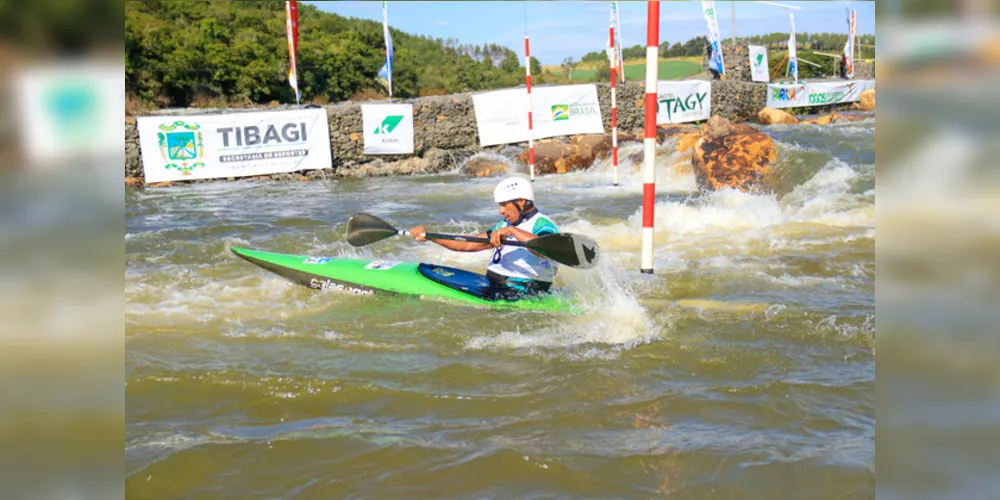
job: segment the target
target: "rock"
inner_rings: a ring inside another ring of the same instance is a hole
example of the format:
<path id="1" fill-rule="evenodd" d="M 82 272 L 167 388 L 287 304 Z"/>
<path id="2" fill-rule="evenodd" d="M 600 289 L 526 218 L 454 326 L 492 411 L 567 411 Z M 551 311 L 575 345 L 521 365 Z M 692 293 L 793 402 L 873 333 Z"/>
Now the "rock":
<path id="1" fill-rule="evenodd" d="M 876 102 L 875 89 L 868 89 L 861 93 L 859 102 L 854 105 L 855 109 L 866 111 L 874 111 L 876 108 Z"/>
<path id="2" fill-rule="evenodd" d="M 451 171 L 455 170 L 467 160 L 477 153 L 473 150 L 444 150 L 436 148 L 429 148 L 423 156 L 429 162 L 427 171 L 433 173 Z"/>
<path id="3" fill-rule="evenodd" d="M 535 144 L 535 174 L 543 174 L 566 173 L 585 169 L 592 166 L 597 156 L 595 150 L 591 145 L 596 143 L 591 139 L 586 140 L 573 138 L 570 143 L 563 143 L 557 140 L 543 140 Z M 518 156 L 518 160 L 528 164 L 529 156 L 529 150 L 525 149 Z"/>
<path id="4" fill-rule="evenodd" d="M 758 132 L 753 128 L 744 124 L 734 123 L 727 119 L 717 115 L 713 115 L 709 119 L 701 128 L 702 135 L 707 137 L 713 139 L 735 134 L 748 134 Z"/>
<path id="5" fill-rule="evenodd" d="M 828 125 L 833 122 L 833 121 L 837 113 L 832 113 L 826 116 L 816 118 L 808 119 L 804 119 L 799 123 L 805 124 Z"/>
<path id="6" fill-rule="evenodd" d="M 127 176 L 125 179 L 125 186 L 127 187 L 140 188 L 144 187 L 145 183 L 142 178 L 136 177 Z"/>
<path id="7" fill-rule="evenodd" d="M 166 187 L 170 187 L 174 184 L 170 181 L 165 181 L 163 182 L 156 182 L 147 184 L 148 187 L 157 188 Z"/>
<path id="8" fill-rule="evenodd" d="M 386 165 L 389 171 L 399 174 L 408 175 L 413 174 L 426 173 L 430 164 L 430 163 L 426 158 L 418 157 L 411 157 Z"/>
<path id="9" fill-rule="evenodd" d="M 657 142 L 661 144 L 669 139 L 675 139 L 676 152 L 683 152 L 691 148 L 694 144 L 701 136 L 701 129 L 695 125 L 685 124 L 665 124 L 657 126 Z"/>
<path id="10" fill-rule="evenodd" d="M 785 111 L 773 108 L 763 108 L 758 114 L 758 121 L 764 125 L 789 124 L 796 124 L 799 122 L 796 117 Z"/>
<path id="11" fill-rule="evenodd" d="M 470 176 L 483 177 L 503 175 L 510 173 L 510 165 L 501 157 L 487 154 L 473 156 L 466 161 L 461 168 L 462 173 Z"/>
<path id="12" fill-rule="evenodd" d="M 759 132 L 733 134 L 714 138 L 704 137 L 694 147 L 692 162 L 699 187 L 715 190 L 726 187 L 747 191 L 756 185 L 765 185 L 769 182 L 776 157 L 776 148 L 774 142 L 767 134 Z"/>
<path id="13" fill-rule="evenodd" d="M 569 144 L 578 146 L 582 150 L 588 149 L 594 153 L 595 158 L 606 159 L 610 157 L 612 150 L 612 138 L 610 134 L 588 134 L 569 137 Z"/>
<path id="14" fill-rule="evenodd" d="M 326 179 L 328 175 L 327 170 L 323 169 L 319 169 L 317 170 L 311 170 L 306 173 L 306 177 L 311 180 Z"/>

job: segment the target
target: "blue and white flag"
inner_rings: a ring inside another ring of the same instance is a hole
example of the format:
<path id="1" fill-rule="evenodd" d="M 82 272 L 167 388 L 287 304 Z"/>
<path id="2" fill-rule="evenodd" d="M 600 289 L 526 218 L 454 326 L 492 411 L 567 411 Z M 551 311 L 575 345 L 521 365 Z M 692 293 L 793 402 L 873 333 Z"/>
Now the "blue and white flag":
<path id="1" fill-rule="evenodd" d="M 721 50 L 718 23 L 714 1 L 703 1 L 702 2 L 704 16 L 708 26 L 708 37 L 712 52 L 708 62 L 710 68 L 723 76 L 725 73 Z"/>
<path id="2" fill-rule="evenodd" d="M 386 50 L 386 62 L 380 70 L 378 74 L 380 82 L 387 87 L 390 98 L 392 95 L 392 72 L 394 52 L 391 36 L 387 20 L 387 2 L 383 0 L 382 4 L 383 18 L 383 27 Z"/>

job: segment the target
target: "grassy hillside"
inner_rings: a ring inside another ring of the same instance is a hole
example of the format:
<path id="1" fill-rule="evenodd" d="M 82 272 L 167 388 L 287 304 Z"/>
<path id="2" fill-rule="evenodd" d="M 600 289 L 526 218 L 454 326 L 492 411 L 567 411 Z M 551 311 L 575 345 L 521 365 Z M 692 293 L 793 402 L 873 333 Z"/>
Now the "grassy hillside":
<path id="1" fill-rule="evenodd" d="M 663 80 L 682 79 L 698 73 L 702 70 L 701 57 L 679 57 L 677 58 L 661 58 L 659 64 L 659 78 Z M 585 62 L 580 64 L 573 70 L 573 83 L 592 82 L 600 64 L 592 62 Z M 624 66 L 626 79 L 634 80 L 644 79 L 646 61 L 642 59 L 625 60 Z M 565 80 L 565 71 L 558 65 L 542 67 L 559 80 Z"/>

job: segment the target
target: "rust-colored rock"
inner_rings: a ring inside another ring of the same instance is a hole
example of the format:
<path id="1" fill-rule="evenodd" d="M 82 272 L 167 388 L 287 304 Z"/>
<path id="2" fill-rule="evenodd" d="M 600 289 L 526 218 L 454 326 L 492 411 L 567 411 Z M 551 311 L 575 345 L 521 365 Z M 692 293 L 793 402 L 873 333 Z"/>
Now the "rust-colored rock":
<path id="1" fill-rule="evenodd" d="M 443 121 L 447 119 L 447 117 L 446 116 L 442 114 L 437 116 L 437 121 Z"/>
<path id="2" fill-rule="evenodd" d="M 744 124 L 734 123 L 727 119 L 717 115 L 710 117 L 708 121 L 701 127 L 701 131 L 704 136 L 712 139 L 735 134 L 748 134 L 757 132 L 754 128 Z"/>
<path id="3" fill-rule="evenodd" d="M 759 132 L 726 135 L 713 138 L 705 137 L 695 145 L 693 153 L 693 166 L 699 186 L 714 190 L 727 187 L 746 191 L 757 185 L 765 185 L 769 182 L 776 156 L 776 148 L 774 142 L 767 134 Z"/>
<path id="4" fill-rule="evenodd" d="M 657 142 L 661 144 L 666 140 L 676 138 L 676 152 L 683 152 L 691 148 L 694 144 L 701 136 L 700 129 L 698 126 L 687 124 L 664 124 L 657 127 Z"/>
<path id="5" fill-rule="evenodd" d="M 758 114 L 758 121 L 764 125 L 789 124 L 793 125 L 799 122 L 796 117 L 785 111 L 773 108 L 763 108 Z"/>
<path id="6" fill-rule="evenodd" d="M 166 187 L 170 187 L 173 185 L 171 181 L 164 181 L 162 182 L 156 182 L 147 184 L 148 187 L 157 188 Z"/>
<path id="7" fill-rule="evenodd" d="M 547 174 L 566 173 L 590 168 L 600 153 L 604 159 L 611 153 L 611 140 L 610 136 L 602 134 L 571 136 L 564 142 L 558 139 L 551 139 L 539 141 L 535 145 L 535 168 L 536 174 Z M 528 164 L 529 150 L 525 149 L 517 158 L 521 161 Z"/>
<path id="8" fill-rule="evenodd" d="M 832 113 L 826 116 L 816 118 L 808 119 L 803 119 L 800 123 L 806 124 L 827 125 L 831 124 L 835 120 L 836 113 Z"/>
<path id="9" fill-rule="evenodd" d="M 612 150 L 612 139 L 611 134 L 589 134 L 583 135 L 572 136 L 568 138 L 571 145 L 575 145 L 579 147 L 582 152 L 588 149 L 594 153 L 595 158 L 606 159 L 610 157 Z M 621 141 L 621 136 L 618 140 Z"/>
<path id="10" fill-rule="evenodd" d="M 508 164 L 496 159 L 483 156 L 474 156 L 464 163 L 461 169 L 462 173 L 473 176 L 482 177 L 504 175 L 509 172 L 509 168 Z"/>
<path id="11" fill-rule="evenodd" d="M 855 104 L 855 108 L 864 111 L 874 111 L 876 108 L 876 100 L 875 89 L 868 89 L 861 93 L 859 102 Z"/>
<path id="12" fill-rule="evenodd" d="M 128 187 L 139 188 L 144 187 L 145 184 L 143 178 L 127 176 L 125 179 L 125 186 Z"/>
<path id="13" fill-rule="evenodd" d="M 361 140 L 362 136 L 361 134 L 356 132 L 352 132 L 351 134 L 350 132 L 350 139 L 352 142 L 356 142 L 360 140 Z"/>

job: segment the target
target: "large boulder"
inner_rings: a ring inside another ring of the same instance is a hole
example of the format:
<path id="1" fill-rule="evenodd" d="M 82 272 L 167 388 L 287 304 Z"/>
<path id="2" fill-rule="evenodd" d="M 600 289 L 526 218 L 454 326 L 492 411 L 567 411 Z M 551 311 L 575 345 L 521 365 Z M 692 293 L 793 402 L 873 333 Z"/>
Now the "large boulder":
<path id="1" fill-rule="evenodd" d="M 876 107 L 876 102 L 875 89 L 868 89 L 861 93 L 859 102 L 855 104 L 855 108 L 864 111 L 874 111 Z"/>
<path id="2" fill-rule="evenodd" d="M 758 114 L 758 121 L 764 125 L 789 124 L 796 124 L 799 122 L 797 118 L 789 113 L 779 109 L 771 108 L 763 108 Z"/>
<path id="3" fill-rule="evenodd" d="M 770 181 L 776 154 L 776 147 L 773 141 L 767 134 L 757 131 L 746 125 L 733 124 L 720 117 L 712 117 L 703 129 L 703 135 L 693 147 L 692 162 L 699 186 L 705 189 L 715 190 L 726 187 L 747 191 L 758 185 L 767 185 Z"/>
<path id="4" fill-rule="evenodd" d="M 596 135 L 573 136 L 567 139 L 547 139 L 536 142 L 534 146 L 535 174 L 559 174 L 583 170 L 591 167 L 598 156 L 598 151 L 606 155 L 611 152 L 611 143 L 610 136 L 600 134 Z M 518 160 L 526 164 L 529 162 L 530 150 L 525 148 L 518 156 Z"/>
<path id="5" fill-rule="evenodd" d="M 463 174 L 472 176 L 481 177 L 496 176 L 508 174 L 511 170 L 509 165 L 503 158 L 490 155 L 475 155 L 467 160 L 462 166 L 461 170 Z"/>

